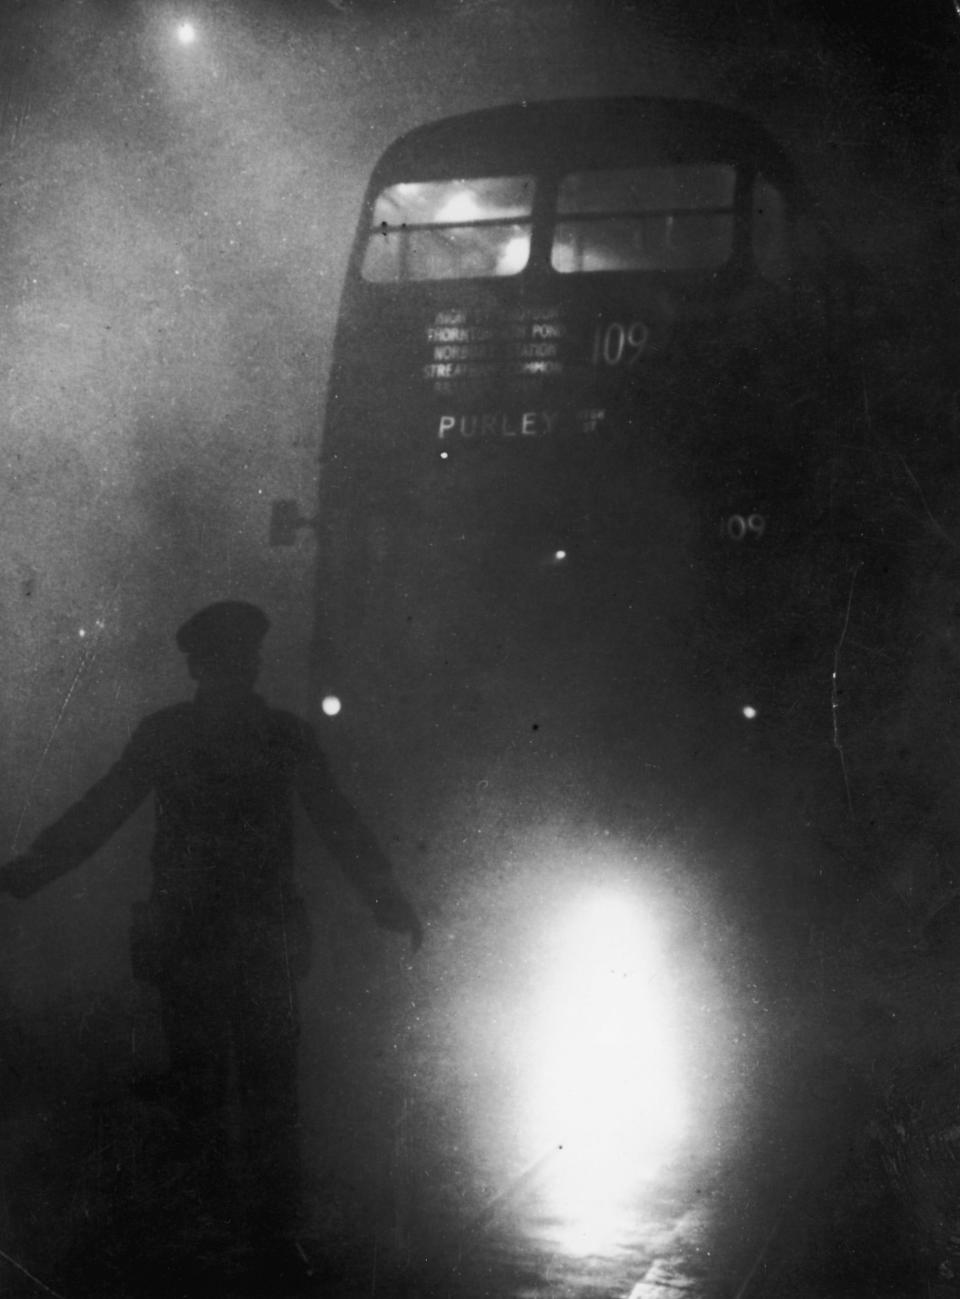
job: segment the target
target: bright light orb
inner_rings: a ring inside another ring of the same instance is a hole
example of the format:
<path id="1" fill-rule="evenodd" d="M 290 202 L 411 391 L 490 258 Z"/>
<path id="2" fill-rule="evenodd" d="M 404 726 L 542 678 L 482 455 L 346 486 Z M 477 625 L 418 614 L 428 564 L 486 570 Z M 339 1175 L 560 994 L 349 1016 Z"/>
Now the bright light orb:
<path id="1" fill-rule="evenodd" d="M 342 706 L 339 698 L 330 694 L 322 700 L 321 707 L 324 714 L 331 717 L 335 716 L 339 714 Z"/>
<path id="2" fill-rule="evenodd" d="M 754 720 L 757 716 L 757 709 L 750 705 L 742 707 L 742 714 L 745 719 L 750 720 Z"/>
<path id="3" fill-rule="evenodd" d="M 177 38 L 182 45 L 191 45 L 197 40 L 197 33 L 193 24 L 188 21 L 184 21 L 177 26 Z"/>

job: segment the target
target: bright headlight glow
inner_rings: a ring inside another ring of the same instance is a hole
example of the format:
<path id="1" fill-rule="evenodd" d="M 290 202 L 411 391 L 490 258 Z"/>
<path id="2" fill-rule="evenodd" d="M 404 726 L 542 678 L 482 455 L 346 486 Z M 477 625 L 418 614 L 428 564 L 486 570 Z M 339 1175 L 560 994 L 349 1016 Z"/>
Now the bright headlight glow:
<path id="1" fill-rule="evenodd" d="M 192 44 L 196 41 L 197 35 L 194 25 L 188 21 L 184 21 L 179 24 L 177 28 L 177 37 L 180 43 L 184 45 L 188 45 Z"/>
<path id="2" fill-rule="evenodd" d="M 671 998 L 654 928 L 632 895 L 601 890 L 580 895 L 561 916 L 550 940 L 528 1040 L 531 1054 L 527 1071 L 525 1127 L 541 1152 L 556 1151 L 544 1179 L 544 1195 L 557 1219 L 566 1223 L 563 1245 L 574 1252 L 590 1252 L 610 1244 L 625 1204 L 671 1153 L 684 1129 L 684 1104 L 670 1009 Z"/>

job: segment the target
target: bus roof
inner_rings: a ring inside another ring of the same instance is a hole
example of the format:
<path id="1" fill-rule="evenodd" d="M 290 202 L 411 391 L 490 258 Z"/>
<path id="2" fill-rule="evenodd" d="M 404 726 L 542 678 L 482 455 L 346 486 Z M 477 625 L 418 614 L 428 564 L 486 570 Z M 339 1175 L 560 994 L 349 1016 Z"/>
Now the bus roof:
<path id="1" fill-rule="evenodd" d="M 793 170 L 785 153 L 755 119 L 706 101 L 645 97 L 610 97 L 529 102 L 493 107 L 443 119 L 418 127 L 396 140 L 382 156 L 374 172 L 373 186 L 401 180 L 427 180 L 453 175 L 488 174 L 521 171 L 590 168 L 622 165 L 626 159 L 653 162 L 660 160 L 750 162 L 787 188 L 794 184 Z"/>

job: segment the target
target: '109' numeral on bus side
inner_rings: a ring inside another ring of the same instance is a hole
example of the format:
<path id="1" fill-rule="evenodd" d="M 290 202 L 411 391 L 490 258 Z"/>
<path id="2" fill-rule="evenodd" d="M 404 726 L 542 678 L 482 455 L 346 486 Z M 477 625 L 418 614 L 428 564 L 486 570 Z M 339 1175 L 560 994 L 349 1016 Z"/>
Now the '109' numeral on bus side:
<path id="1" fill-rule="evenodd" d="M 760 539 L 765 533 L 767 526 L 767 521 L 764 515 L 755 512 L 745 516 L 741 514 L 733 514 L 726 517 L 722 524 L 722 531 L 725 536 L 734 541 L 741 542 L 748 538 Z"/>
<path id="2" fill-rule="evenodd" d="M 642 320 L 635 320 L 627 324 L 616 321 L 608 323 L 598 322 L 594 335 L 592 355 L 592 363 L 595 367 L 601 363 L 613 367 L 623 364 L 631 366 L 637 363 L 646 349 L 650 333 L 649 327 Z"/>

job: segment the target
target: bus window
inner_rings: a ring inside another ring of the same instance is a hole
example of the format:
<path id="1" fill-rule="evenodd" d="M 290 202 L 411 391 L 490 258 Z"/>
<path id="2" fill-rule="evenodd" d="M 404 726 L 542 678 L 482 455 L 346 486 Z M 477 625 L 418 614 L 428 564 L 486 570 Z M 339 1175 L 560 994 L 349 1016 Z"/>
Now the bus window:
<path id="1" fill-rule="evenodd" d="M 680 271 L 716 269 L 728 260 L 733 248 L 735 168 L 721 163 L 582 172 L 565 177 L 558 195 L 558 220 L 551 257 L 553 268 L 562 273 L 586 273 L 604 271 Z"/>
<path id="2" fill-rule="evenodd" d="M 753 188 L 751 207 L 751 238 L 754 261 L 761 275 L 775 284 L 785 285 L 790 277 L 791 263 L 784 197 L 778 188 L 762 176 L 757 176 Z"/>
<path id="3" fill-rule="evenodd" d="M 362 262 L 362 278 L 375 282 L 501 277 L 517 274 L 526 266 L 529 257 L 534 180 L 524 176 L 393 184 L 382 191 L 375 201 L 372 226 Z"/>

